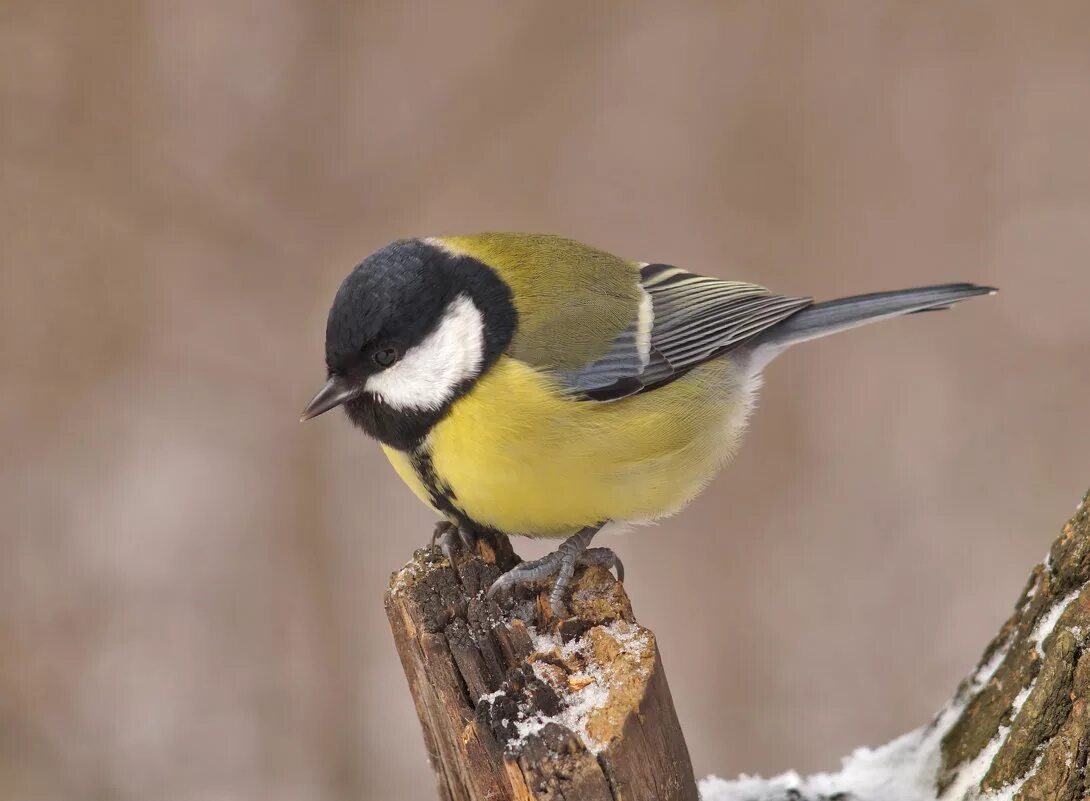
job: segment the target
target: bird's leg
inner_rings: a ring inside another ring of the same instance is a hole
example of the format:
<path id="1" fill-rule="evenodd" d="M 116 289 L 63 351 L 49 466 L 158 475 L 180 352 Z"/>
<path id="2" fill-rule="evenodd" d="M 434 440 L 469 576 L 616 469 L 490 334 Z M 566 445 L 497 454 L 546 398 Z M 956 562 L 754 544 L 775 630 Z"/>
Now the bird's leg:
<path id="1" fill-rule="evenodd" d="M 468 554 L 476 553 L 477 543 L 477 535 L 470 527 L 457 525 L 449 521 L 444 520 L 437 523 L 433 532 L 431 546 L 438 544 L 440 549 L 449 562 L 454 565 L 453 555 L 456 550 L 462 549 Z"/>
<path id="2" fill-rule="evenodd" d="M 616 567 L 619 580 L 623 580 L 623 564 L 609 548 L 587 548 L 601 526 L 585 527 L 564 541 L 556 551 L 538 559 L 522 563 L 498 578 L 489 589 L 487 594 L 490 598 L 501 591 L 519 584 L 529 583 L 557 576 L 549 596 L 550 605 L 554 613 L 559 616 L 561 612 L 561 602 L 578 564 Z"/>
<path id="3" fill-rule="evenodd" d="M 474 529 L 465 525 L 459 525 L 457 529 L 460 540 L 463 546 L 467 552 L 472 554 L 477 552 L 478 535 Z"/>

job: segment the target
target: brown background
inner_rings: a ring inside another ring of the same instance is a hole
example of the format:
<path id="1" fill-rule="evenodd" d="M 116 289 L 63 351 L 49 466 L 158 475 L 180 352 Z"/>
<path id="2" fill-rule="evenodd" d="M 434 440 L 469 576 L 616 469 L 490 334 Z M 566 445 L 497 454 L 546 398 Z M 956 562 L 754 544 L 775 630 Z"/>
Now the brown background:
<path id="1" fill-rule="evenodd" d="M 998 284 L 1000 297 L 802 347 L 772 367 L 762 407 L 738 461 L 682 516 L 619 540 L 638 613 L 657 632 L 698 773 L 827 768 L 855 744 L 876 744 L 927 720 L 973 662 L 1090 478 L 1090 267 L 1090 5 L 1083 3 L 722 3 L 711 6 L 533 3 L 478 5 L 275 2 L 5 3 L 0 10 L 0 240 L 3 270 L 0 297 L 0 477 L 0 799 L 430 799 L 425 753 L 380 606 L 387 575 L 428 535 L 431 517 L 399 483 L 376 448 L 335 415 L 301 427 L 295 417 L 321 378 L 324 313 L 341 276 L 366 253 L 398 236 L 513 228 L 565 233 L 637 259 L 663 261 L 821 297 L 958 279 Z"/>

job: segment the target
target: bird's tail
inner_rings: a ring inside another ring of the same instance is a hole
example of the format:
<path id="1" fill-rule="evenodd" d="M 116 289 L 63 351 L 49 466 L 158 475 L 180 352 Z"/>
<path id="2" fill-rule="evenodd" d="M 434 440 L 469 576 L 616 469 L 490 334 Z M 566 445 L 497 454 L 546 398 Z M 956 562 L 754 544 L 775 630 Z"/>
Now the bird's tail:
<path id="1" fill-rule="evenodd" d="M 996 293 L 997 289 L 965 283 L 957 283 L 855 296 L 811 305 L 762 333 L 752 345 L 754 364 L 758 369 L 791 345 L 881 320 L 918 312 L 946 309 L 958 302 L 975 296 Z"/>

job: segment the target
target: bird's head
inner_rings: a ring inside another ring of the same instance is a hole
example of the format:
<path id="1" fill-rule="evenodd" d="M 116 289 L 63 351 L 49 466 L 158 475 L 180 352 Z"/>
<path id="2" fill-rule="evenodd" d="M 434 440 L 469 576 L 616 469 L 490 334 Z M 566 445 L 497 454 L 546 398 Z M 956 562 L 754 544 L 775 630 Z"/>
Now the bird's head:
<path id="1" fill-rule="evenodd" d="M 352 421 L 380 441 L 404 450 L 416 445 L 501 354 L 515 332 L 516 314 L 508 286 L 483 262 L 451 251 L 434 241 L 413 239 L 395 242 L 370 255 L 347 276 L 337 292 L 327 320 L 326 343 L 327 381 L 302 414 L 304 421 L 342 405 Z"/>

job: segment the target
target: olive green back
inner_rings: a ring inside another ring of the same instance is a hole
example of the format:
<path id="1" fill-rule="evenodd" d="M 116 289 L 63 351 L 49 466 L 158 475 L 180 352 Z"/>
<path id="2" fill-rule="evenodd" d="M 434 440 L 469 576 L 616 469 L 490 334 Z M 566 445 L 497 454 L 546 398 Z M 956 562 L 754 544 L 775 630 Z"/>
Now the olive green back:
<path id="1" fill-rule="evenodd" d="M 509 233 L 486 233 L 475 235 L 437 238 L 447 248 L 476 258 L 495 270 L 512 289 L 519 318 L 517 332 L 509 348 L 510 355 L 534 366 L 542 368 L 576 369 L 605 354 L 613 341 L 637 316 L 641 293 L 639 287 L 639 265 L 572 240 L 549 235 Z"/>

